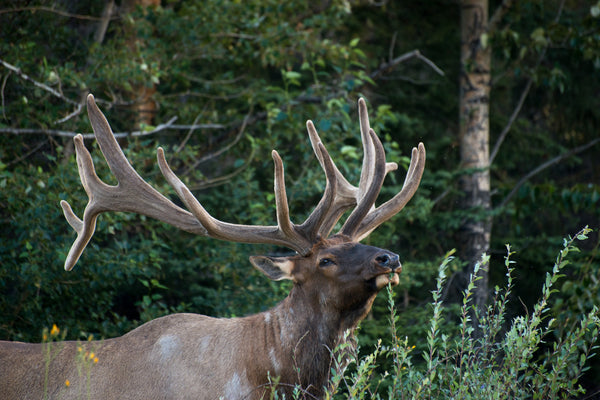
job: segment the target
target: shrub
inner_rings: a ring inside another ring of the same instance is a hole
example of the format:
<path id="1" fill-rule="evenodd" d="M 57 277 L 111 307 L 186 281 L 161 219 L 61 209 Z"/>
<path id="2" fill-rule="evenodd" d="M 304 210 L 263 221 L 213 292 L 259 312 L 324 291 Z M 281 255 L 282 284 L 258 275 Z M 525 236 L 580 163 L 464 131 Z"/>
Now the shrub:
<path id="1" fill-rule="evenodd" d="M 531 311 L 507 320 L 507 304 L 511 299 L 515 262 L 511 260 L 512 251 L 508 245 L 505 261 L 507 283 L 505 288 L 496 287 L 493 302 L 484 310 L 477 310 L 470 300 L 479 278 L 475 271 L 464 293 L 456 328 L 449 331 L 440 327 L 445 318 L 453 318 L 442 298 L 449 263 L 453 260 L 450 252 L 439 267 L 436 288 L 433 292 L 432 316 L 424 350 L 415 350 L 416 338 L 401 338 L 403 327 L 399 326 L 393 292 L 388 289 L 392 345 L 387 347 L 378 344 L 374 351 L 353 361 L 353 369 L 345 377 L 333 376 L 333 383 L 341 389 L 329 393 L 328 398 L 451 399 L 530 399 L 571 398 L 586 392 L 577 381 L 587 369 L 587 362 L 594 354 L 600 326 L 600 312 L 597 306 L 579 316 L 569 329 L 559 328 L 556 323 L 557 319 L 551 317 L 549 302 L 564 268 L 568 265 L 567 255 L 578 250 L 574 242 L 586 239 L 590 230 L 586 227 L 574 236 L 566 239 L 551 271 L 546 274 L 541 296 Z M 382 356 L 387 356 L 392 362 L 391 369 L 377 372 Z M 477 269 L 486 268 L 490 257 L 484 256 Z"/>

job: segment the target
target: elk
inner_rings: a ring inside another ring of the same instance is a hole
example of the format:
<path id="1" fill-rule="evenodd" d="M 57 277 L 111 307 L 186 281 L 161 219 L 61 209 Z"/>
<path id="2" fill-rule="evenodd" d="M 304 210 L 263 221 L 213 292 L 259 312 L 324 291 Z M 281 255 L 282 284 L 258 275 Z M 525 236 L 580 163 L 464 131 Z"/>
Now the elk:
<path id="1" fill-rule="evenodd" d="M 273 151 L 277 226 L 250 226 L 223 222 L 211 216 L 167 164 L 163 149 L 158 147 L 157 158 L 161 172 L 188 210 L 178 206 L 143 180 L 126 159 L 107 121 L 90 94 L 87 98 L 88 115 L 101 151 L 119 184 L 108 186 L 96 176 L 92 159 L 80 135 L 74 138 L 80 179 L 90 199 L 80 220 L 66 201 L 60 201 L 66 218 L 78 235 L 65 261 L 66 271 L 73 268 L 93 234 L 98 214 L 109 211 L 135 212 L 160 220 L 188 232 L 217 239 L 247 243 L 261 243 L 287 247 L 296 253 L 286 257 L 252 256 L 250 263 L 272 280 L 292 279 L 293 285 L 288 296 L 272 309 L 255 315 L 229 319 L 193 314 L 172 314 L 146 323 L 123 336 L 90 343 L 64 342 L 34 344 L 0 341 L 0 391 L 3 399 L 78 398 L 103 399 L 263 399 L 275 390 L 291 399 L 293 387 L 299 387 L 306 399 L 321 398 L 325 392 L 333 362 L 333 350 L 345 341 L 353 346 L 352 332 L 370 310 L 376 295 L 384 286 L 397 284 L 401 266 L 398 255 L 386 250 L 358 243 L 376 228 L 401 210 L 416 192 L 424 170 L 425 149 L 422 143 L 412 150 L 411 160 L 402 189 L 393 197 L 376 208 L 375 203 L 386 174 L 397 169 L 397 164 L 385 160 L 384 148 L 369 124 L 365 100 L 358 100 L 361 137 L 364 149 L 362 169 L 358 186 L 351 185 L 334 164 L 311 121 L 307 122 L 308 133 L 315 154 L 326 176 L 326 186 L 320 202 L 301 225 L 290 222 L 282 159 Z M 94 351 L 99 361 L 89 369 L 89 375 L 78 373 L 75 360 L 78 346 Z M 352 209 L 339 232 L 329 235 L 342 215 Z"/>

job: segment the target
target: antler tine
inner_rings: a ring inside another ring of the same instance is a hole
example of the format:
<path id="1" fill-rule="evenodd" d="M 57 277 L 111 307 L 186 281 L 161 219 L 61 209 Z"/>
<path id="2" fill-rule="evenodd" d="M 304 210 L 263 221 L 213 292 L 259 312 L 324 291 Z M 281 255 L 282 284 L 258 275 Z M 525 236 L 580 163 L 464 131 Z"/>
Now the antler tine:
<path id="1" fill-rule="evenodd" d="M 335 165 L 320 138 L 315 128 L 313 123 L 309 120 L 306 125 L 312 147 L 315 154 L 321 166 L 326 174 L 328 184 L 335 181 L 335 189 L 331 198 L 324 197 L 317 207 L 302 226 L 303 230 L 310 232 L 309 236 L 314 237 L 318 236 L 327 237 L 331 230 L 345 211 L 355 206 L 358 188 L 350 184 Z M 332 202 L 325 208 L 323 205 L 330 201 Z M 326 194 L 329 190 L 326 186 Z"/>
<path id="2" fill-rule="evenodd" d="M 276 213 L 278 226 L 285 235 L 292 238 L 296 233 L 289 217 L 289 208 L 285 185 L 285 179 L 283 161 L 276 150 L 272 150 L 272 156 L 274 163 L 274 190 L 276 205 Z"/>
<path id="3" fill-rule="evenodd" d="M 373 152 L 369 153 L 369 158 L 365 160 L 364 164 L 367 164 L 372 171 L 371 176 L 364 179 L 369 181 L 369 185 L 364 190 L 362 197 L 358 200 L 358 204 L 346 221 L 339 233 L 354 238 L 361 223 L 366 216 L 373 207 L 376 199 L 381 189 L 386 173 L 386 165 L 384 148 L 376 134 L 373 130 L 369 128 L 368 134 L 373 145 Z M 363 179 L 360 180 L 362 185 Z"/>
<path id="4" fill-rule="evenodd" d="M 363 145 L 363 162 L 359 186 L 359 199 L 363 196 L 366 191 L 371 185 L 371 181 L 374 176 L 376 158 L 374 157 L 375 147 L 374 141 L 369 133 L 371 129 L 370 126 L 368 112 L 365 100 L 361 97 L 358 101 L 359 117 L 361 137 Z M 385 172 L 386 174 L 397 169 L 398 167 L 397 163 L 393 162 L 385 162 Z"/>
<path id="5" fill-rule="evenodd" d="M 351 185 L 335 165 L 325 148 L 312 121 L 308 120 L 306 124 L 309 137 L 313 150 L 322 168 L 325 170 L 325 158 L 327 157 L 331 162 L 338 186 L 338 196 L 351 206 L 355 204 L 356 193 L 359 189 L 352 185 Z M 319 149 L 319 145 L 323 145 L 325 151 L 324 155 Z"/>
<path id="6" fill-rule="evenodd" d="M 370 186 L 370 183 L 373 178 L 375 166 L 375 160 L 374 155 L 375 149 L 373 141 L 370 135 L 370 125 L 366 103 L 363 98 L 359 98 L 358 103 L 358 109 L 361 139 L 363 146 L 363 160 L 359 185 L 358 198 L 362 198 Z"/>
<path id="7" fill-rule="evenodd" d="M 111 129 L 104 116 L 95 104 L 94 97 L 90 94 L 87 98 L 88 114 L 97 140 L 109 166 L 118 181 L 116 186 L 108 185 L 100 180 L 96 174 L 92 158 L 84 145 L 82 135 L 77 135 L 74 139 L 79 173 L 82 184 L 88 196 L 89 200 L 84 212 L 83 221 L 74 214 L 70 205 L 64 200 L 60 203 L 66 219 L 77 233 L 77 237 L 70 250 L 65 262 L 65 270 L 71 270 L 81 255 L 87 244 L 93 235 L 97 217 L 100 213 L 108 211 L 128 211 L 143 214 L 173 225 L 183 230 L 202 235 L 206 235 L 206 231 L 191 214 L 177 206 L 153 188 L 142 179 L 128 162 L 115 139 Z"/>
<path id="8" fill-rule="evenodd" d="M 356 236 L 359 241 L 370 234 L 373 230 L 396 214 L 401 211 L 414 195 L 418 187 L 424 171 L 426 156 L 426 152 L 423 143 L 419 143 L 418 148 L 412 148 L 411 160 L 403 186 L 400 192 L 395 195 L 394 197 L 371 212 L 365 217 L 357 231 Z"/>
<path id="9" fill-rule="evenodd" d="M 316 154 L 319 154 L 319 159 L 326 175 L 326 187 L 323 196 L 317 206 L 301 226 L 297 229 L 304 233 L 311 241 L 315 241 L 318 236 L 326 237 L 343 212 L 333 209 L 338 191 L 338 178 L 335 172 L 339 173 L 326 149 L 322 143 L 320 142 L 314 144 Z M 329 220 L 334 219 L 333 224 Z"/>
<path id="10" fill-rule="evenodd" d="M 94 233 L 97 217 L 101 210 L 98 210 L 98 204 L 94 195 L 94 187 L 98 187 L 107 186 L 97 176 L 95 171 L 93 162 L 89 153 L 83 144 L 83 138 L 80 134 L 74 137 L 74 142 L 79 173 L 82 184 L 90 200 L 85 208 L 83 220 L 79 219 L 72 210 L 70 204 L 64 200 L 59 201 L 66 219 L 69 224 L 77 232 L 77 237 L 70 249 L 64 264 L 65 270 L 70 271 L 77 262 Z"/>
<path id="11" fill-rule="evenodd" d="M 157 156 L 160 169 L 164 177 L 173 188 L 189 210 L 207 230 L 207 236 L 219 239 L 243 243 L 255 243 L 274 244 L 290 248 L 304 255 L 310 252 L 313 244 L 299 232 L 295 225 L 290 222 L 287 204 L 287 198 L 285 194 L 283 164 L 278 154 L 274 150 L 273 155 L 275 166 L 275 190 L 278 226 L 254 226 L 239 224 L 234 224 L 221 221 L 211 216 L 194 196 L 189 189 L 173 172 L 166 161 L 163 150 L 159 147 Z"/>
<path id="12" fill-rule="evenodd" d="M 375 146 L 370 127 L 367 108 L 364 99 L 360 98 L 358 102 L 361 137 L 363 145 L 363 164 L 361 172 L 361 176 L 358 187 L 349 183 L 331 160 L 338 186 L 334 201 L 326 214 L 317 234 L 326 237 L 346 210 L 356 207 L 359 202 L 364 198 L 367 191 L 372 187 L 375 168 L 377 157 L 375 157 Z M 325 159 L 331 159 L 324 146 L 322 154 L 318 149 L 322 143 L 312 121 L 307 121 L 307 128 L 312 147 L 323 169 L 325 169 Z M 384 175 L 399 168 L 395 162 L 385 163 L 385 155 L 383 155 L 385 170 Z M 374 208 L 372 203 L 370 208 Z"/>

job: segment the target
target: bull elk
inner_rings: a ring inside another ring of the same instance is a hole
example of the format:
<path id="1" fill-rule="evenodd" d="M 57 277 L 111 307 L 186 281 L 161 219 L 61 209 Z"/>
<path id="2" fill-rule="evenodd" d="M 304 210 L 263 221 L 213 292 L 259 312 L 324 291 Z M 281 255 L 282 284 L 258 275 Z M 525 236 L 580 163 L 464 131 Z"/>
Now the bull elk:
<path id="1" fill-rule="evenodd" d="M 290 222 L 282 159 L 273 151 L 277 226 L 252 226 L 227 223 L 213 218 L 168 166 L 162 148 L 157 149 L 157 158 L 161 172 L 189 211 L 182 209 L 145 182 L 129 163 L 118 144 L 106 119 L 90 94 L 87 99 L 89 118 L 104 157 L 118 182 L 116 186 L 107 185 L 98 178 L 90 155 L 80 135 L 74 138 L 80 177 L 89 199 L 81 221 L 66 201 L 60 201 L 66 218 L 78 235 L 66 259 L 65 270 L 73 268 L 93 234 L 97 215 L 109 211 L 124 211 L 143 214 L 195 234 L 235 242 L 271 244 L 290 248 L 296 254 L 286 257 L 252 256 L 251 264 L 272 280 L 292 279 L 294 285 L 286 298 L 271 310 L 241 318 L 224 319 L 192 314 L 174 314 L 153 320 L 120 337 L 89 343 L 65 342 L 34 344 L 0 341 L 0 392 L 2 399 L 67 399 L 82 398 L 103 399 L 266 399 L 273 389 L 290 399 L 295 386 L 307 398 L 322 398 L 331 372 L 334 349 L 345 341 L 353 345 L 352 332 L 369 311 L 378 292 L 388 284 L 397 285 L 401 266 L 398 256 L 390 251 L 358 243 L 377 227 L 402 209 L 417 190 L 425 165 L 425 150 L 422 142 L 414 149 L 402 191 L 376 208 L 375 202 L 387 173 L 397 169 L 397 163 L 386 163 L 383 145 L 370 127 L 364 99 L 358 101 L 361 134 L 364 151 L 362 170 L 358 187 L 349 183 L 334 164 L 310 120 L 306 123 L 314 153 L 326 175 L 326 187 L 320 202 L 304 222 L 298 225 Z M 77 346 L 89 346 L 100 361 L 89 370 L 89 375 L 77 373 Z M 330 232 L 344 213 L 353 209 L 338 233 L 330 236 Z M 51 358 L 45 359 L 44 353 L 51 344 Z"/>

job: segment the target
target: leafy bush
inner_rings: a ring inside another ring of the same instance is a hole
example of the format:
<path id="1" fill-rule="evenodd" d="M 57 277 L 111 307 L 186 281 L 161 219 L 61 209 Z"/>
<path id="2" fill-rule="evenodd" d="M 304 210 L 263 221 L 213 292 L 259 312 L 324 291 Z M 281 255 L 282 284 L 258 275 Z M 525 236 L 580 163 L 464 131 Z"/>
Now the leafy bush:
<path id="1" fill-rule="evenodd" d="M 441 328 L 443 321 L 455 317 L 441 300 L 448 273 L 448 266 L 452 259 L 449 253 L 439 267 L 436 288 L 433 292 L 432 313 L 424 349 L 417 349 L 420 340 L 403 336 L 404 327 L 398 324 L 399 319 L 392 290 L 388 289 L 388 302 L 392 335 L 391 346 L 383 346 L 380 341 L 374 351 L 354 361 L 354 369 L 345 377 L 333 376 L 334 385 L 342 387 L 337 394 L 330 393 L 328 397 L 359 399 L 368 398 L 411 399 L 531 399 L 570 398 L 586 392 L 577 381 L 587 369 L 587 361 L 594 356 L 600 328 L 600 310 L 596 305 L 573 321 L 567 329 L 558 326 L 557 319 L 551 317 L 550 299 L 568 263 L 567 256 L 578 250 L 574 241 L 586 239 L 590 229 L 584 228 L 573 237 L 566 239 L 551 271 L 546 274 L 541 296 L 531 312 L 507 320 L 507 305 L 514 287 L 513 274 L 516 264 L 511 259 L 512 251 L 508 245 L 505 261 L 507 283 L 504 289 L 496 287 L 494 301 L 485 310 L 479 311 L 470 302 L 478 279 L 477 272 L 472 276 L 464 296 L 454 331 Z M 379 371 L 383 355 L 393 361 L 390 370 Z M 490 258 L 484 257 L 478 268 L 485 268 Z"/>

